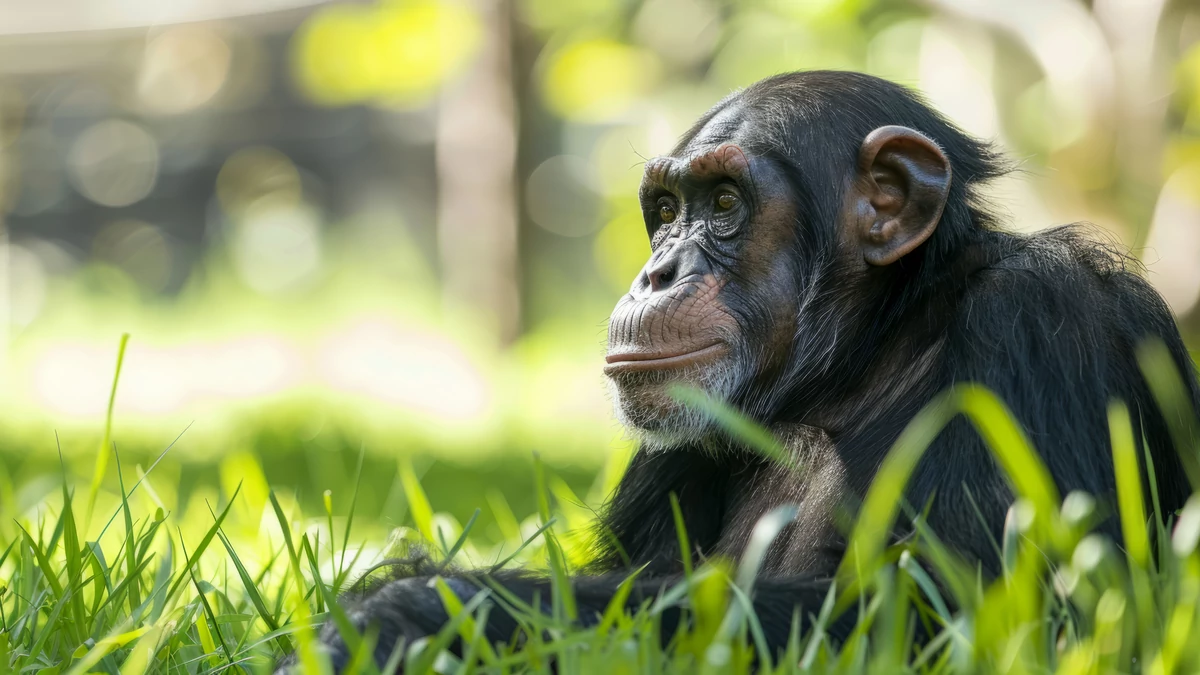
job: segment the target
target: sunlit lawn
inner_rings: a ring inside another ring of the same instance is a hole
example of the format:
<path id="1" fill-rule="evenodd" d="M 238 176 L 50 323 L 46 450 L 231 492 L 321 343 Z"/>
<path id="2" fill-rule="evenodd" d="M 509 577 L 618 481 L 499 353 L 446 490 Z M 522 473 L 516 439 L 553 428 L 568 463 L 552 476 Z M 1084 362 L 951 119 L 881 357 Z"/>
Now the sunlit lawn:
<path id="1" fill-rule="evenodd" d="M 554 582 L 553 612 L 537 613 L 496 587 L 463 603 L 438 584 L 453 620 L 436 636 L 396 651 L 388 670 L 402 665 L 405 672 L 683 673 L 786 672 L 1193 672 L 1200 668 L 1200 501 L 1194 498 L 1180 514 L 1145 513 L 1129 413 L 1118 403 L 1109 412 L 1119 493 L 1115 504 L 1100 504 L 1083 494 L 1060 495 L 1002 403 L 985 390 L 966 386 L 943 395 L 914 421 L 889 456 L 850 536 L 850 555 L 823 607 L 802 607 L 815 629 L 793 638 L 782 656 L 765 650 L 759 620 L 747 609 L 766 544 L 787 521 L 786 509 L 760 521 L 760 542 L 741 561 L 708 560 L 633 614 L 611 607 L 592 628 L 577 628 L 567 575 L 586 560 L 588 526 L 611 475 L 582 497 L 552 469 L 533 459 L 528 464 L 529 487 L 516 514 L 503 489 L 455 490 L 452 481 L 439 490 L 475 500 L 479 510 L 460 519 L 437 511 L 442 494 L 426 491 L 412 460 L 395 458 L 395 523 L 379 522 L 377 507 L 364 510 L 361 491 L 373 466 L 367 452 L 346 455 L 350 478 L 307 500 L 267 482 L 270 472 L 251 451 L 240 455 L 222 477 L 227 489 L 189 498 L 186 505 L 162 502 L 155 462 L 131 467 L 107 432 L 90 473 L 64 468 L 52 496 L 0 523 L 0 673 L 268 672 L 279 655 L 298 649 L 307 672 L 319 672 L 323 659 L 313 648 L 315 625 L 346 621 L 335 602 L 367 570 L 386 558 L 424 549 L 439 566 L 480 567 L 500 562 L 543 569 Z M 916 521 L 919 537 L 892 545 L 885 536 L 895 519 L 910 519 L 900 498 L 907 477 L 932 436 L 956 414 L 965 414 L 985 436 L 1020 497 L 1000 543 L 1005 573 L 988 584 Z M 1178 406 L 1180 381 L 1153 347 L 1142 351 L 1142 364 L 1161 405 Z M 731 411 L 694 394 L 683 396 L 751 445 L 773 455 L 778 449 Z M 484 619 L 503 607 L 518 614 L 529 640 L 492 646 L 480 637 Z M 858 607 L 858 623 L 847 642 L 834 645 L 823 631 L 833 616 L 847 607 Z M 1123 550 L 1090 531 L 1102 512 L 1117 512 L 1128 545 Z M 677 605 L 691 620 L 661 648 L 657 619 Z M 1176 440 L 1195 452 L 1196 425 L 1187 415 L 1171 415 Z M 375 635 L 342 632 L 361 657 L 371 652 Z M 118 475 L 119 495 L 102 488 L 104 474 Z M 375 665 L 360 657 L 356 672 L 376 672 Z M 461 651 L 446 649 L 459 638 Z"/>

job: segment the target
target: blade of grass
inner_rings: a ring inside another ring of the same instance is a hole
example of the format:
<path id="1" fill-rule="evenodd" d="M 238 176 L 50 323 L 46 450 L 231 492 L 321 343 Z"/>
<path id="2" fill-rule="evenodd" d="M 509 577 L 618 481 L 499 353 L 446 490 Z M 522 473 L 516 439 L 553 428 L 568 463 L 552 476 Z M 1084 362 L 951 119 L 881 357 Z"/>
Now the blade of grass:
<path id="1" fill-rule="evenodd" d="M 669 495 L 675 527 L 680 547 L 681 560 L 685 578 L 690 578 L 693 569 L 692 562 L 692 552 L 685 524 L 677 495 L 673 490 Z"/>
<path id="2" fill-rule="evenodd" d="M 1140 423 L 1138 436 L 1141 441 L 1140 445 L 1142 464 L 1145 468 L 1147 481 L 1149 488 L 1150 504 L 1154 527 L 1153 534 L 1154 541 L 1158 544 L 1159 554 L 1166 554 L 1168 535 L 1166 525 L 1168 515 L 1163 513 L 1158 486 L 1159 482 L 1149 444 L 1146 437 L 1144 423 Z"/>
<path id="3" fill-rule="evenodd" d="M 111 442 L 113 413 L 117 388 L 130 334 L 124 332 L 120 339 L 115 369 L 105 416 L 105 429 L 101 444 L 96 456 L 91 485 L 89 490 L 83 525 L 85 534 L 90 522 L 94 505 L 107 470 L 108 460 L 108 454 Z"/>
<path id="4" fill-rule="evenodd" d="M 635 570 L 621 582 L 608 604 L 596 629 L 600 635 L 606 635 L 616 621 L 628 611 L 626 604 L 631 593 L 636 579 L 645 568 L 644 566 Z"/>
<path id="5" fill-rule="evenodd" d="M 956 413 L 955 398 L 951 390 L 937 396 L 919 412 L 903 431 L 883 461 L 872 482 L 850 535 L 848 548 L 838 571 L 837 578 L 844 580 L 846 586 L 857 586 L 857 581 L 873 577 L 875 563 L 881 554 L 903 496 L 905 487 L 921 456 L 937 435 Z M 870 569 L 860 575 L 862 568 Z"/>
<path id="6" fill-rule="evenodd" d="M 1160 339 L 1153 338 L 1145 341 L 1137 348 L 1137 358 L 1140 369 L 1166 422 L 1168 430 L 1193 490 L 1200 489 L 1200 425 L 1185 383 L 1166 344 Z"/>
<path id="7" fill-rule="evenodd" d="M 240 483 L 230 498 L 226 506 L 202 538 L 190 556 L 185 554 L 185 562 L 182 572 L 186 573 L 191 570 L 216 534 L 229 512 L 241 488 Z M 165 598 L 168 603 L 187 579 L 185 574 L 181 573 L 174 583 L 170 586 Z M 182 543 L 182 533 L 180 533 L 180 540 Z"/>
<path id="8" fill-rule="evenodd" d="M 466 543 L 468 536 L 481 512 L 481 508 L 476 508 L 468 521 L 464 527 L 460 536 L 447 552 L 446 557 L 438 566 L 439 574 L 451 565 L 454 558 Z"/>
<path id="9" fill-rule="evenodd" d="M 200 618 L 201 621 L 207 621 L 211 626 L 211 632 L 215 634 L 221 648 L 221 651 L 228 663 L 232 664 L 232 654 L 218 623 L 217 618 L 206 596 L 205 592 L 197 581 L 192 567 L 187 567 L 185 571 L 193 586 L 194 587 L 203 609 L 203 617 Z M 186 559 L 187 553 L 185 547 L 183 551 Z"/>
<path id="10" fill-rule="evenodd" d="M 676 606 L 686 597 L 693 594 L 697 587 L 713 579 L 718 573 L 718 569 L 712 566 L 702 566 L 699 570 L 695 571 L 690 580 L 684 580 L 674 584 L 659 593 L 647 611 L 651 615 L 659 615 L 665 610 Z M 727 583 L 728 579 L 715 580 L 723 586 Z"/>
<path id="11" fill-rule="evenodd" d="M 806 671 L 811 670 L 819 649 L 824 640 L 825 632 L 834 611 L 837 594 L 837 584 L 835 580 L 831 585 L 817 617 L 813 622 L 807 645 L 800 663 L 801 670 Z"/>
<path id="12" fill-rule="evenodd" d="M 453 618 L 465 613 L 463 602 L 459 597 L 449 586 L 442 577 L 438 576 L 433 579 L 435 589 L 448 616 Z M 464 644 L 476 645 L 476 638 L 482 630 L 483 626 L 477 624 L 474 617 L 467 613 L 459 625 L 459 634 Z M 477 644 L 482 660 L 489 665 L 494 664 L 497 657 L 491 645 L 485 639 Z M 483 588 L 476 595 L 490 596 L 489 589 Z"/>
<path id="13" fill-rule="evenodd" d="M 789 469 L 798 469 L 795 459 L 767 430 L 755 423 L 735 408 L 694 387 L 675 384 L 669 388 L 668 393 L 672 398 L 688 407 L 701 411 L 708 416 L 731 436 L 766 457 Z"/>
<path id="14" fill-rule="evenodd" d="M 309 561 L 310 568 L 314 575 L 314 589 L 319 592 L 315 593 L 317 603 L 317 611 L 326 611 L 326 601 L 325 599 L 328 594 L 319 571 L 319 565 L 316 556 L 315 551 L 319 545 L 319 538 L 310 544 L 310 539 L 307 533 L 301 534 L 299 549 L 300 554 Z"/>
<path id="15" fill-rule="evenodd" d="M 324 605 L 328 608 L 329 615 L 348 650 L 352 653 L 358 653 L 363 647 L 363 637 L 355 626 L 330 590 L 321 579 L 319 568 L 314 549 L 309 543 L 308 535 L 302 535 L 300 542 L 300 549 L 309 564 L 314 581 Z M 369 661 L 360 665 L 369 673 L 374 674 L 378 672 L 373 660 Z"/>
<path id="16" fill-rule="evenodd" d="M 132 572 L 137 566 L 136 547 L 132 514 L 128 501 L 123 481 L 123 474 L 119 455 L 114 444 L 112 450 L 117 462 L 117 473 L 121 495 L 121 511 L 124 517 L 127 576 L 131 581 L 128 587 L 128 595 L 130 612 L 133 613 L 141 603 L 140 581 Z"/>
<path id="17" fill-rule="evenodd" d="M 774 509 L 759 519 L 752 531 L 737 572 L 735 586 L 747 598 L 752 597 L 754 583 L 765 561 L 770 548 L 778 536 L 796 517 L 798 509 L 795 505 L 785 504 Z M 735 602 L 730 605 L 718 635 L 720 641 L 727 641 L 733 638 L 735 632 L 745 618 L 741 605 Z"/>
<path id="18" fill-rule="evenodd" d="M 404 672 L 408 673 L 422 673 L 431 672 L 438 654 L 447 648 L 458 633 L 460 625 L 473 614 L 487 597 L 487 593 L 479 593 L 472 597 L 458 614 L 450 618 L 447 622 L 432 639 L 428 641 L 420 654 L 410 662 Z"/>
<path id="19" fill-rule="evenodd" d="M 792 504 L 786 504 L 775 508 L 759 519 L 752 531 L 737 572 L 736 583 L 748 596 L 752 593 L 753 584 L 765 561 L 770 548 L 778 536 L 795 518 L 798 513 L 798 507 Z"/>
<path id="20" fill-rule="evenodd" d="M 1150 546 L 1140 470 L 1132 425 L 1128 408 L 1121 401 L 1112 401 L 1108 409 L 1108 415 L 1117 491 L 1118 509 L 1127 556 L 1129 560 L 1134 602 L 1140 630 L 1138 643 L 1141 649 L 1143 662 L 1151 662 L 1159 644 L 1154 597 L 1150 579 L 1151 572 Z"/>
<path id="21" fill-rule="evenodd" d="M 126 588 L 133 582 L 134 578 L 139 577 L 144 570 L 149 565 L 153 557 L 143 560 L 139 565 L 131 574 L 127 575 L 114 586 L 112 590 L 99 606 L 96 613 L 107 608 L 112 601 L 117 598 L 121 598 L 125 593 Z"/>
<path id="22" fill-rule="evenodd" d="M 917 561 L 907 550 L 900 555 L 898 566 L 915 581 L 931 604 L 938 617 L 947 625 L 952 621 L 953 617 L 948 607 L 945 603 L 937 586 Z"/>
<path id="23" fill-rule="evenodd" d="M 747 622 L 749 631 L 754 642 L 758 656 L 759 662 L 764 669 L 771 670 L 774 659 L 774 655 L 770 649 L 764 631 L 756 613 L 752 601 L 747 593 L 737 585 L 730 586 L 734 599 L 734 603 L 741 608 L 741 612 Z"/>
<path id="24" fill-rule="evenodd" d="M 44 578 L 49 586 L 53 595 L 57 599 L 61 599 L 65 593 L 62 585 L 58 578 L 57 573 L 46 554 L 22 524 L 18 523 L 16 524 L 21 531 L 28 547 L 35 557 L 38 566 L 41 570 Z"/>
<path id="25" fill-rule="evenodd" d="M 61 488 L 63 503 L 61 515 L 63 526 L 64 557 L 67 574 L 67 586 L 70 592 L 70 605 L 72 624 L 72 629 L 69 633 L 73 641 L 80 642 L 89 634 L 82 595 L 83 587 L 83 556 L 74 518 L 72 496 L 67 485 L 64 465 L 63 481 Z"/>
<path id="26" fill-rule="evenodd" d="M 487 491 L 485 495 L 497 526 L 505 540 L 516 540 L 521 539 L 520 526 L 507 501 L 499 490 L 492 488 Z"/>
<path id="27" fill-rule="evenodd" d="M 379 623 L 372 623 L 367 626 L 366 631 L 361 640 L 351 654 L 351 658 L 344 671 L 344 675 L 357 675 L 364 672 L 371 674 L 378 675 L 378 670 L 375 663 L 374 654 L 380 631 Z"/>
<path id="28" fill-rule="evenodd" d="M 922 545 L 922 556 L 936 571 L 936 576 L 951 594 L 955 605 L 961 610 L 973 610 L 976 598 L 972 591 L 976 566 L 964 560 L 947 546 L 928 525 L 924 516 L 912 518 L 912 523 Z M 924 572 L 924 567 L 913 558 L 912 567 Z"/>
<path id="29" fill-rule="evenodd" d="M 1128 408 L 1120 401 L 1113 401 L 1108 408 L 1108 419 L 1110 431 L 1120 519 L 1126 550 L 1133 564 L 1145 568 L 1149 563 L 1150 548 L 1142 490 L 1141 475 Z"/>
<path id="30" fill-rule="evenodd" d="M 268 609 L 258 590 L 257 585 L 251 578 L 248 572 L 234 548 L 223 533 L 218 530 L 218 536 L 234 564 L 235 570 L 242 583 L 247 596 L 256 610 L 260 619 L 265 623 L 270 631 L 276 631 L 279 627 L 275 617 Z M 277 644 L 281 651 L 290 651 L 291 645 L 282 638 Z"/>
<path id="31" fill-rule="evenodd" d="M 543 534 L 546 543 L 551 574 L 552 603 L 555 611 L 556 619 L 574 621 L 578 615 L 572 586 L 568 574 L 565 556 L 556 538 L 550 529 L 546 529 Z M 539 455 L 534 452 L 535 486 L 540 517 L 544 523 L 550 522 L 549 492 L 547 485 L 544 468 Z"/>
<path id="32" fill-rule="evenodd" d="M 120 675 L 142 675 L 150 669 L 152 658 L 159 648 L 166 628 L 165 624 L 156 624 L 129 646 L 129 655 L 122 665 L 120 671 Z"/>
<path id="33" fill-rule="evenodd" d="M 427 496 L 420 484 L 414 470 L 410 459 L 405 458 L 400 461 L 399 468 L 401 481 L 414 523 L 422 537 L 432 545 L 436 542 L 436 535 L 432 526 L 433 511 Z"/>
<path id="34" fill-rule="evenodd" d="M 365 443 L 360 443 L 360 450 L 357 462 L 354 479 L 354 488 L 352 493 L 343 537 L 341 555 L 339 560 L 337 577 L 341 579 L 345 565 L 345 556 L 357 507 L 357 500 L 361 483 L 362 470 L 365 457 Z M 330 531 L 331 543 L 333 540 L 332 526 Z"/>
<path id="35" fill-rule="evenodd" d="M 958 385 L 935 397 L 918 413 L 901 434 L 876 473 L 850 537 L 848 551 L 839 568 L 838 577 L 846 581 L 848 590 L 852 590 L 855 580 L 865 584 L 872 578 L 899 509 L 906 486 L 921 457 L 944 427 L 961 411 L 971 420 L 1004 471 L 1019 497 L 1027 499 L 1035 508 L 1035 522 L 1040 541 L 1053 541 L 1059 501 L 1056 488 L 1047 470 L 1006 407 L 994 394 L 978 384 Z M 847 601 L 838 604 L 844 609 Z"/>
<path id="36" fill-rule="evenodd" d="M 1171 539 L 1172 550 L 1178 558 L 1185 559 L 1195 552 L 1200 542 L 1200 494 L 1195 494 L 1190 497 L 1181 511 Z"/>
<path id="37" fill-rule="evenodd" d="M 86 673 L 102 659 L 113 651 L 141 637 L 150 630 L 152 626 L 144 626 L 140 628 L 129 630 L 129 622 L 123 622 L 112 629 L 107 636 L 98 641 L 84 655 L 78 655 L 65 675 L 82 675 Z"/>
<path id="38" fill-rule="evenodd" d="M 37 636 L 30 649 L 30 654 L 39 654 L 43 653 L 46 643 L 50 637 L 58 635 L 54 629 L 57 624 L 64 609 L 69 603 L 69 598 L 65 597 L 58 597 L 55 602 L 47 618 L 43 628 Z"/>
<path id="39" fill-rule="evenodd" d="M 285 514 L 273 490 L 268 493 L 269 500 L 280 526 L 285 545 L 285 549 L 288 553 L 289 567 L 294 584 L 296 595 L 300 597 L 307 597 L 305 590 L 305 581 L 301 570 L 300 561 L 291 533 L 290 522 Z M 308 647 L 305 635 L 308 631 L 302 631 L 298 636 L 300 642 L 296 648 L 302 652 L 302 657 L 317 658 Z M 282 603 L 286 588 L 286 584 L 281 584 L 277 606 Z"/>
<path id="40" fill-rule="evenodd" d="M 163 450 L 156 458 L 149 468 L 144 472 L 144 476 L 139 478 L 130 489 L 126 497 L 132 496 L 133 492 L 138 488 L 154 469 L 164 458 L 167 454 L 190 428 L 193 423 L 189 423 Z M 96 538 L 96 541 L 101 540 L 118 515 L 122 514 L 122 508 L 118 507 L 112 514 L 99 534 Z"/>
<path id="41" fill-rule="evenodd" d="M 1029 500 L 1037 510 L 1039 522 L 1054 517 L 1057 513 L 1061 500 L 1052 477 L 1013 415 L 1002 401 L 991 391 L 979 385 L 969 384 L 955 387 L 960 410 L 968 416 L 1003 469 L 1019 496 Z"/>
<path id="42" fill-rule="evenodd" d="M 399 671 L 400 666 L 406 652 L 406 641 L 402 638 L 397 641 L 382 670 L 382 675 L 396 675 Z"/>
<path id="43" fill-rule="evenodd" d="M 510 562 L 541 535 L 549 530 L 556 522 L 556 518 L 552 518 L 540 527 L 521 543 L 515 551 L 503 560 L 492 566 L 492 572 L 501 569 Z"/>

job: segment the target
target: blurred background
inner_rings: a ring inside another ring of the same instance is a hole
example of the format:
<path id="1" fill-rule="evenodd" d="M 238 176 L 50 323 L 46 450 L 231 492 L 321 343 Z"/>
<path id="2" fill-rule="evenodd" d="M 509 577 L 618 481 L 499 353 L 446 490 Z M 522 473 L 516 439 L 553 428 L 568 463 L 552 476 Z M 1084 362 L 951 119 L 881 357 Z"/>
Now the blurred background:
<path id="1" fill-rule="evenodd" d="M 994 187 L 995 203 L 1020 231 L 1089 220 L 1138 253 L 1191 339 L 1200 329 L 1200 3 L 1162 0 L 746 0 L 388 0 L 339 4 L 300 0 L 0 0 L 0 512 L 25 512 L 56 488 L 59 471 L 89 476 L 103 431 L 120 334 L 132 335 L 116 397 L 113 435 L 127 481 L 179 437 L 157 470 L 154 498 L 186 508 L 244 481 L 294 488 L 302 503 L 319 505 L 323 490 L 345 491 L 361 448 L 367 461 L 359 508 L 385 526 L 403 514 L 395 458 L 413 457 L 436 508 L 461 519 L 500 490 L 518 514 L 533 511 L 531 457 L 536 451 L 554 471 L 556 491 L 595 504 L 628 455 L 629 444 L 612 418 L 601 372 L 606 315 L 649 253 L 635 195 L 643 159 L 665 151 L 699 114 L 732 90 L 779 71 L 820 68 L 861 70 L 912 85 L 967 131 L 998 141 L 1023 169 Z M 108 471 L 104 486 L 117 495 L 117 471 Z"/>

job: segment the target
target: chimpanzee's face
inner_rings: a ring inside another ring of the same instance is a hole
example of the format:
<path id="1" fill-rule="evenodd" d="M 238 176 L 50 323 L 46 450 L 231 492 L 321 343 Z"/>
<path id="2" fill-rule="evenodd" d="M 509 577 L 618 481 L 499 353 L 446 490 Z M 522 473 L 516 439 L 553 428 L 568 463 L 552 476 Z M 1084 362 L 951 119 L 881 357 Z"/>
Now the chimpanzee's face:
<path id="1" fill-rule="evenodd" d="M 764 376 L 788 350 L 795 331 L 798 295 L 790 252 L 795 241 L 795 207 L 782 174 L 768 159 L 754 156 L 733 141 L 702 131 L 680 153 L 648 161 L 639 195 L 653 254 L 614 310 L 610 320 L 606 373 L 610 380 L 619 417 L 635 433 L 653 444 L 672 445 L 703 439 L 710 427 L 706 416 L 679 403 L 670 395 L 674 385 L 692 386 L 724 401 L 756 379 Z"/>
<path id="2" fill-rule="evenodd" d="M 826 165 L 805 175 L 806 200 L 817 199 L 801 215 L 797 190 L 788 179 L 797 172 L 747 148 L 780 143 L 755 137 L 755 125 L 733 104 L 716 113 L 677 153 L 649 161 L 639 195 L 653 254 L 611 316 L 606 370 L 623 423 L 654 445 L 669 446 L 704 440 L 711 430 L 708 415 L 679 403 L 672 394 L 678 384 L 699 388 L 715 398 L 735 403 L 754 418 L 766 418 L 789 390 L 803 390 L 809 398 L 820 397 L 822 388 L 844 384 L 822 380 L 855 322 L 862 323 L 867 298 L 884 298 L 897 263 L 930 238 L 940 219 L 951 186 L 951 165 L 939 145 L 917 130 L 892 125 L 875 128 L 859 141 L 857 158 L 813 156 L 807 147 L 786 148 L 788 157 L 806 157 L 806 165 Z M 784 144 L 807 143 L 808 134 L 798 134 Z"/>

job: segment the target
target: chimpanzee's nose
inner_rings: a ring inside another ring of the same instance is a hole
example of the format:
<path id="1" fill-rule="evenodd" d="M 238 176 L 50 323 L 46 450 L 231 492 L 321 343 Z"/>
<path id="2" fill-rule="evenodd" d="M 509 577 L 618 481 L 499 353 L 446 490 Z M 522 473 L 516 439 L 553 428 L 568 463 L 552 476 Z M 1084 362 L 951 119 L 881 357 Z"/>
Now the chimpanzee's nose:
<path id="1" fill-rule="evenodd" d="M 702 248 L 694 241 L 686 240 L 656 251 L 635 281 L 632 293 L 636 296 L 643 297 L 670 289 L 675 283 L 712 273 L 712 269 Z"/>

